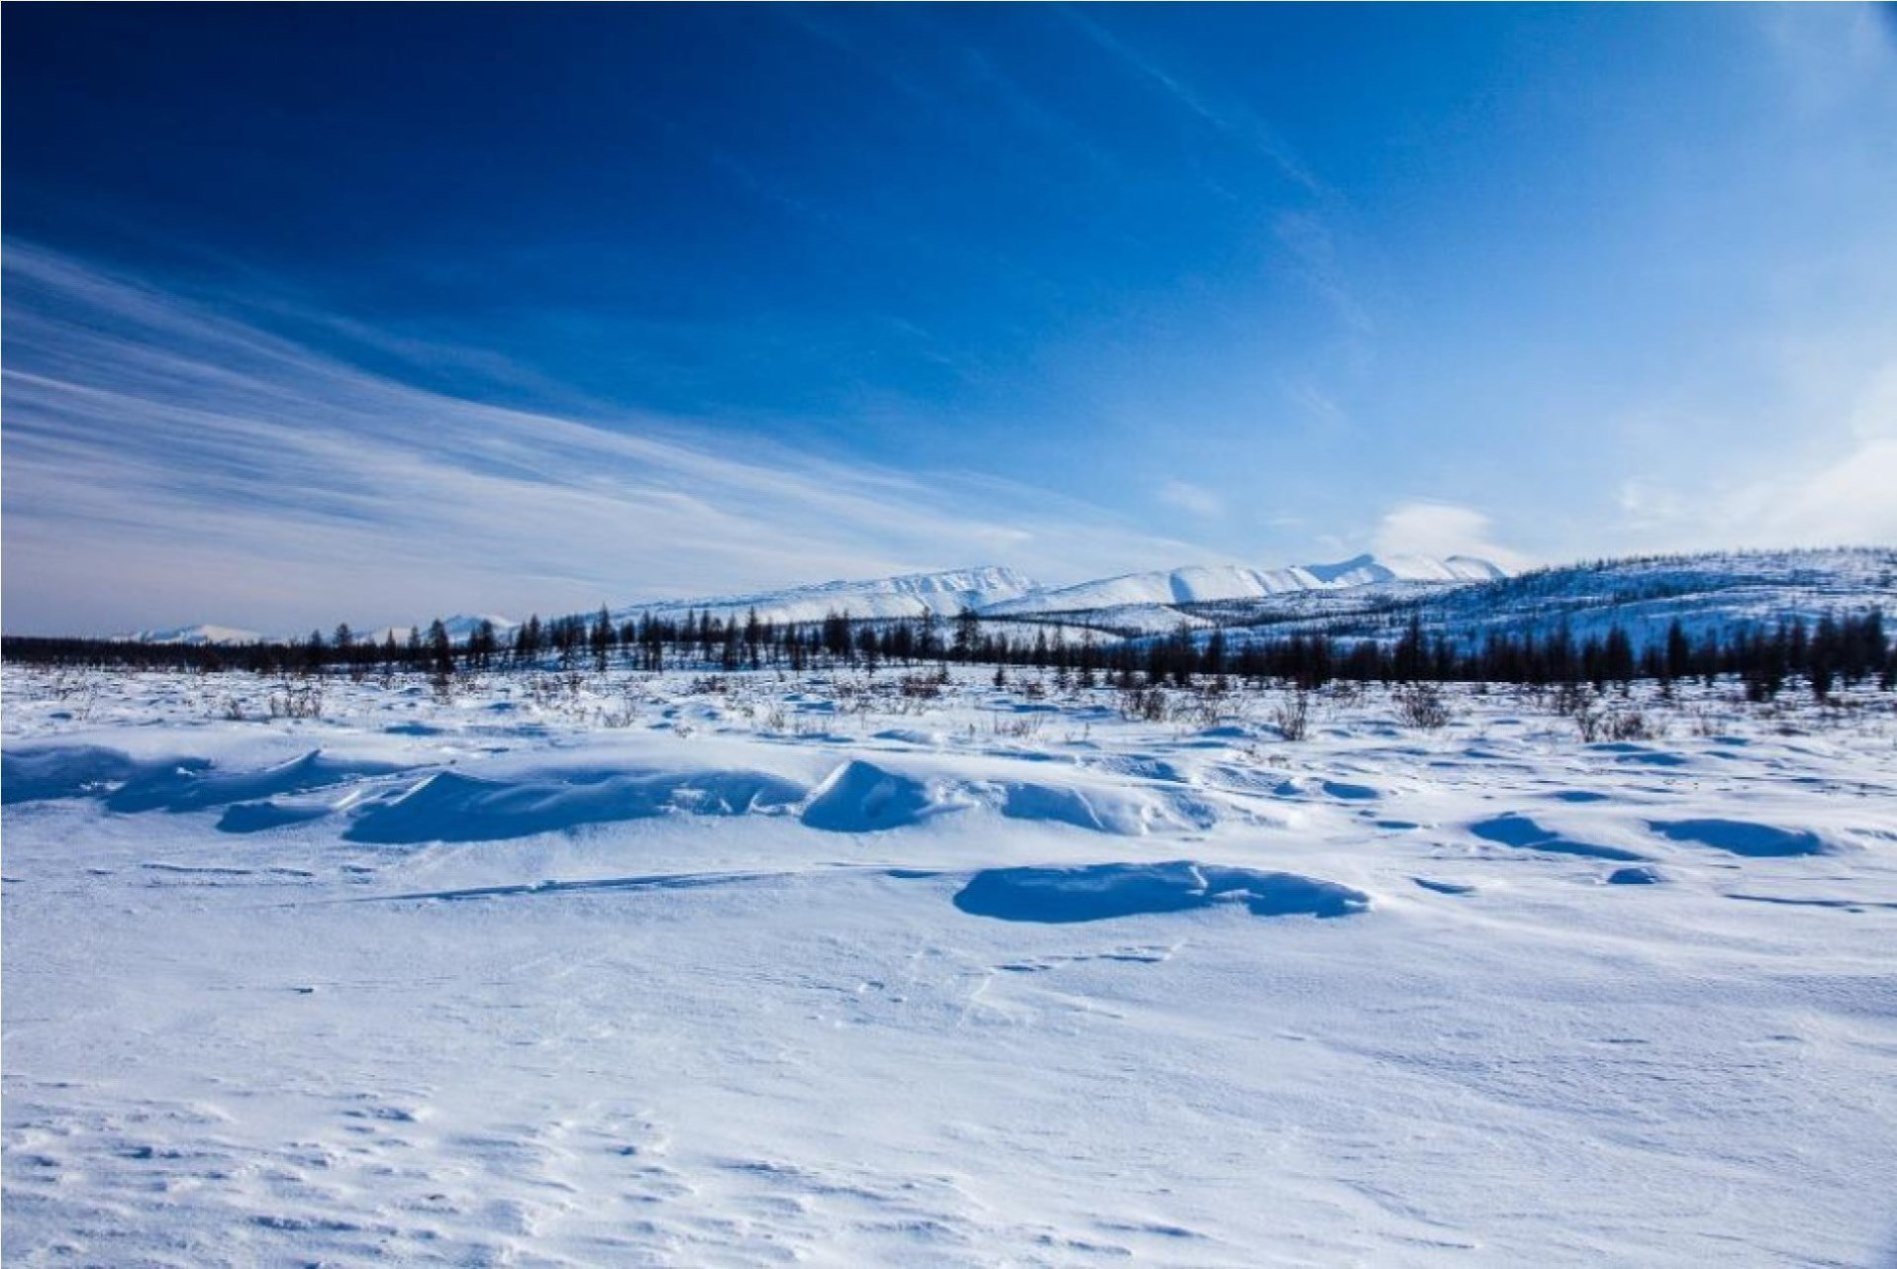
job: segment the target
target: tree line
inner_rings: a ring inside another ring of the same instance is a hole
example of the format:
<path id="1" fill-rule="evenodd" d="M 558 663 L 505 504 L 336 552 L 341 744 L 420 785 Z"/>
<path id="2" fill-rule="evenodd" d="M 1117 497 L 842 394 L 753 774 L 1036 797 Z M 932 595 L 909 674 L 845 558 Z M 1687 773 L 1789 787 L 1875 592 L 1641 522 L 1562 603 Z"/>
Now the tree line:
<path id="1" fill-rule="evenodd" d="M 1203 680 L 1274 681 L 1314 689 L 1334 680 L 1394 683 L 1462 681 L 1501 684 L 1627 686 L 1634 682 L 1739 679 L 1753 700 L 1770 700 L 1797 678 L 1817 697 L 1872 681 L 1889 690 L 1897 667 L 1880 609 L 1691 634 L 1676 619 L 1660 639 L 1639 645 L 1618 624 L 1588 635 L 1496 631 L 1474 642 L 1425 631 L 1416 616 L 1396 640 L 1344 639 L 1319 631 L 1270 636 L 1220 628 L 1106 642 L 1052 622 L 984 622 L 968 609 L 953 617 L 859 620 L 835 611 L 819 622 L 779 623 L 761 619 L 754 610 L 742 620 L 697 610 L 678 617 L 645 614 L 616 622 L 604 607 L 597 614 L 531 619 L 504 634 L 485 620 L 458 642 L 440 620 L 403 638 L 359 639 L 345 625 L 298 640 L 230 646 L 8 636 L 0 644 L 0 656 L 11 662 L 47 665 L 267 673 L 459 673 L 530 668 L 660 671 L 670 668 L 793 671 L 967 663 L 1048 671 L 1082 686 L 1193 686 Z"/>

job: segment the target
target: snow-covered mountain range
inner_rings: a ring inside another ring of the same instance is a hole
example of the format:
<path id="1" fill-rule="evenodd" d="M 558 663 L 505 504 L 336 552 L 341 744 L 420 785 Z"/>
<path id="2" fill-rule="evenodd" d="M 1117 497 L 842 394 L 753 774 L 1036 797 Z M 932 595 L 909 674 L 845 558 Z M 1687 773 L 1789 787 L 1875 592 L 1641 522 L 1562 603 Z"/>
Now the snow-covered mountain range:
<path id="1" fill-rule="evenodd" d="M 458 644 L 467 642 L 484 621 L 490 623 L 498 636 L 508 636 L 519 623 L 515 619 L 493 614 L 457 615 L 443 619 L 443 625 L 451 641 Z M 399 643 L 407 642 L 413 628 L 425 635 L 431 623 L 425 622 L 415 627 L 405 626 L 393 626 L 377 629 L 365 636 L 359 634 L 357 638 L 380 644 L 392 636 Z"/>
<path id="2" fill-rule="evenodd" d="M 133 642 L 179 644 L 194 646 L 233 646 L 307 638 L 307 632 L 293 636 L 261 633 L 256 631 L 212 624 L 197 625 L 142 631 L 117 637 Z M 458 614 L 441 620 L 450 638 L 454 643 L 465 643 L 484 621 L 491 622 L 498 636 L 507 636 L 519 623 L 510 618 L 489 614 Z M 432 619 L 415 626 L 387 626 L 368 631 L 356 630 L 353 635 L 355 642 L 380 644 L 392 637 L 399 643 L 405 643 L 414 629 L 426 634 Z M 331 627 L 318 631 L 326 640 L 334 636 Z"/>
<path id="3" fill-rule="evenodd" d="M 1365 554 L 1333 564 L 1298 565 L 1267 571 L 1235 566 L 1181 568 L 1168 571 L 1128 574 L 1055 589 L 1040 590 L 987 605 L 982 611 L 995 617 L 1102 610 L 1135 605 L 1179 606 L 1231 600 L 1261 599 L 1280 594 L 1338 590 L 1390 582 L 1456 583 L 1496 580 L 1508 575 L 1494 563 L 1465 556 L 1437 559 L 1420 556 L 1377 557 Z"/>
<path id="4" fill-rule="evenodd" d="M 124 641 L 195 646 L 217 645 L 234 646 L 268 641 L 272 637 L 259 632 L 215 624 L 201 623 L 193 625 L 140 631 L 116 637 Z"/>
<path id="5" fill-rule="evenodd" d="M 941 617 L 954 616 L 966 606 L 982 612 L 1044 592 L 1039 584 L 1007 567 L 993 566 L 960 570 L 913 574 L 859 581 L 838 581 L 756 593 L 630 605 L 614 612 L 615 619 L 622 620 L 648 614 L 678 618 L 688 612 L 708 612 L 719 619 L 744 618 L 754 610 L 761 620 L 783 623 L 820 621 L 830 614 L 847 612 L 853 618 L 876 619 L 912 618 L 931 613 Z"/>
<path id="6" fill-rule="evenodd" d="M 681 616 L 688 612 L 708 612 L 719 619 L 743 618 L 754 611 L 762 621 L 808 622 L 846 611 L 852 618 L 877 619 L 955 615 L 965 607 L 991 619 L 1091 613 L 1132 608 L 1171 607 L 1317 591 L 1334 591 L 1393 582 L 1456 585 L 1504 578 L 1507 572 L 1492 563 L 1470 557 L 1376 556 L 1365 554 L 1338 563 L 1296 565 L 1269 571 L 1233 566 L 1203 566 L 1123 575 L 1060 587 L 1046 587 L 1009 568 L 997 566 L 858 581 L 845 581 L 740 595 L 629 605 L 613 613 L 619 620 L 642 615 Z"/>
<path id="7" fill-rule="evenodd" d="M 757 618 L 774 623 L 817 622 L 836 612 L 858 619 L 950 618 L 967 608 L 992 621 L 1057 621 L 1123 637 L 1213 625 L 1270 636 L 1317 628 L 1346 636 L 1379 636 L 1415 617 L 1428 629 L 1466 640 L 1493 630 L 1547 629 L 1565 622 L 1578 634 L 1616 623 L 1643 639 L 1678 617 L 1694 630 L 1881 606 L 1897 609 L 1897 549 L 1842 548 L 1829 550 L 1750 551 L 1598 561 L 1512 575 L 1494 563 L 1469 556 L 1360 555 L 1341 561 L 1262 570 L 1238 566 L 1201 566 L 1127 574 L 1053 588 L 1001 566 L 831 582 L 743 594 L 634 603 L 610 610 L 615 621 L 706 613 L 723 620 Z M 260 641 L 264 635 L 223 626 L 197 625 L 125 636 L 147 642 L 234 644 Z M 500 615 L 444 618 L 451 638 L 461 643 L 486 619 L 504 639 L 518 622 Z M 380 628 L 359 638 L 407 640 L 408 626 Z"/>

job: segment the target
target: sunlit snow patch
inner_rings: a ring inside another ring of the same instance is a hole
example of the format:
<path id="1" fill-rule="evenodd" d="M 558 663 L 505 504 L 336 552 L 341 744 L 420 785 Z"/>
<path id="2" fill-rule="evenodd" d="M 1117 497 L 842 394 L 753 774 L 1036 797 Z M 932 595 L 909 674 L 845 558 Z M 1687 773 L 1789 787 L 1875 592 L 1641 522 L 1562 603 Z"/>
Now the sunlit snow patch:
<path id="1" fill-rule="evenodd" d="M 811 828 L 839 832 L 864 832 L 884 830 L 912 824 L 932 814 L 960 806 L 940 801 L 923 780 L 892 772 L 863 760 L 853 760 L 838 768 L 819 786 L 802 816 L 802 822 Z"/>

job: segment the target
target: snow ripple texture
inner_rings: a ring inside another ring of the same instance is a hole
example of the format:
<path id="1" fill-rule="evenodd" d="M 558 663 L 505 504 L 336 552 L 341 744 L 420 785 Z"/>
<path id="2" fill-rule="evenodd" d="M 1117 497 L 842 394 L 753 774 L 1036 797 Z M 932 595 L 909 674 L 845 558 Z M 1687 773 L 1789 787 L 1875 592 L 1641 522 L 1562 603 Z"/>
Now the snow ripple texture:
<path id="1" fill-rule="evenodd" d="M 1530 694 L 1452 692 L 1449 727 L 1412 731 L 1380 690 L 1318 696 L 1307 741 L 1286 744 L 1270 720 L 1282 694 L 1247 690 L 1129 722 L 1114 695 L 967 674 L 934 699 L 905 698 L 888 679 L 590 675 L 579 688 L 497 675 L 451 691 L 326 682 L 320 719 L 268 720 L 270 683 L 242 678 L 50 674 L 9 668 L 4 683 L 4 1255 L 7 1265 L 744 1264 L 1897 1264 L 1897 988 L 1897 712 L 1874 692 L 1844 708 L 1748 707 L 1723 689 L 1615 702 L 1648 715 L 1648 740 L 1596 746 Z"/>

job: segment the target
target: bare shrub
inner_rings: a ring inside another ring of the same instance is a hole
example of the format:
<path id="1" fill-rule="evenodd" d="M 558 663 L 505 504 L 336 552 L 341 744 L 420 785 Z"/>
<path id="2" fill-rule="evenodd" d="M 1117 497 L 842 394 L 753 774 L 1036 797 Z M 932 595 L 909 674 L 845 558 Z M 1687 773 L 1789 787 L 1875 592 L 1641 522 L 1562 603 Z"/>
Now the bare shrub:
<path id="1" fill-rule="evenodd" d="M 1012 717 L 997 713 L 993 721 L 992 730 L 996 736 L 1014 739 L 1030 739 L 1038 735 L 1045 725 L 1045 716 L 1037 713 Z"/>
<path id="2" fill-rule="evenodd" d="M 1353 706 L 1361 703 L 1366 695 L 1365 684 L 1348 680 L 1337 680 L 1328 685 L 1326 690 L 1330 698 L 1341 706 Z"/>
<path id="3" fill-rule="evenodd" d="M 1311 708 L 1311 693 L 1303 689 L 1297 689 L 1289 693 L 1272 711 L 1270 721 L 1286 742 L 1297 742 L 1307 739 Z"/>
<path id="4" fill-rule="evenodd" d="M 639 699 L 631 689 L 624 692 L 620 701 L 616 707 L 602 708 L 598 714 L 598 720 L 601 726 L 608 729 L 623 729 L 632 727 L 640 718 Z"/>
<path id="5" fill-rule="evenodd" d="M 1203 729 L 1220 725 L 1231 716 L 1218 693 L 1202 690 L 1177 700 L 1170 712 L 1172 721 L 1185 726 L 1193 726 Z"/>
<path id="6" fill-rule="evenodd" d="M 270 718 L 307 719 L 321 718 L 323 705 L 323 694 L 320 686 L 313 683 L 301 684 L 286 684 L 280 690 L 271 694 L 267 703 Z"/>
<path id="7" fill-rule="evenodd" d="M 1410 683 L 1398 687 L 1393 695 L 1399 719 L 1408 726 L 1423 730 L 1436 730 L 1447 726 L 1453 716 L 1441 688 L 1434 683 Z"/>
<path id="8" fill-rule="evenodd" d="M 931 700 L 941 697 L 943 680 L 933 674 L 911 673 L 901 677 L 897 687 L 904 698 L 919 700 Z"/>
<path id="9" fill-rule="evenodd" d="M 1585 684 L 1562 684 L 1556 689 L 1552 701 L 1552 709 L 1559 716 L 1570 718 L 1576 726 L 1583 743 L 1593 743 L 1600 739 L 1606 727 L 1606 719 L 1599 707 L 1596 695 Z"/>
<path id="10" fill-rule="evenodd" d="M 1611 711 L 1606 717 L 1604 730 L 1608 738 L 1615 741 L 1642 741 L 1656 739 L 1658 734 L 1656 729 L 1648 720 L 1642 711 L 1636 710 Z"/>
<path id="11" fill-rule="evenodd" d="M 1165 720 L 1168 711 L 1165 691 L 1156 687 L 1127 689 L 1121 693 L 1120 710 L 1123 717 L 1131 721 L 1161 722 Z"/>
<path id="12" fill-rule="evenodd" d="M 1562 716 L 1574 717 L 1592 710 L 1595 704 L 1595 698 L 1591 689 L 1583 684 L 1569 683 L 1560 685 L 1554 692 L 1552 706 L 1555 713 Z"/>

